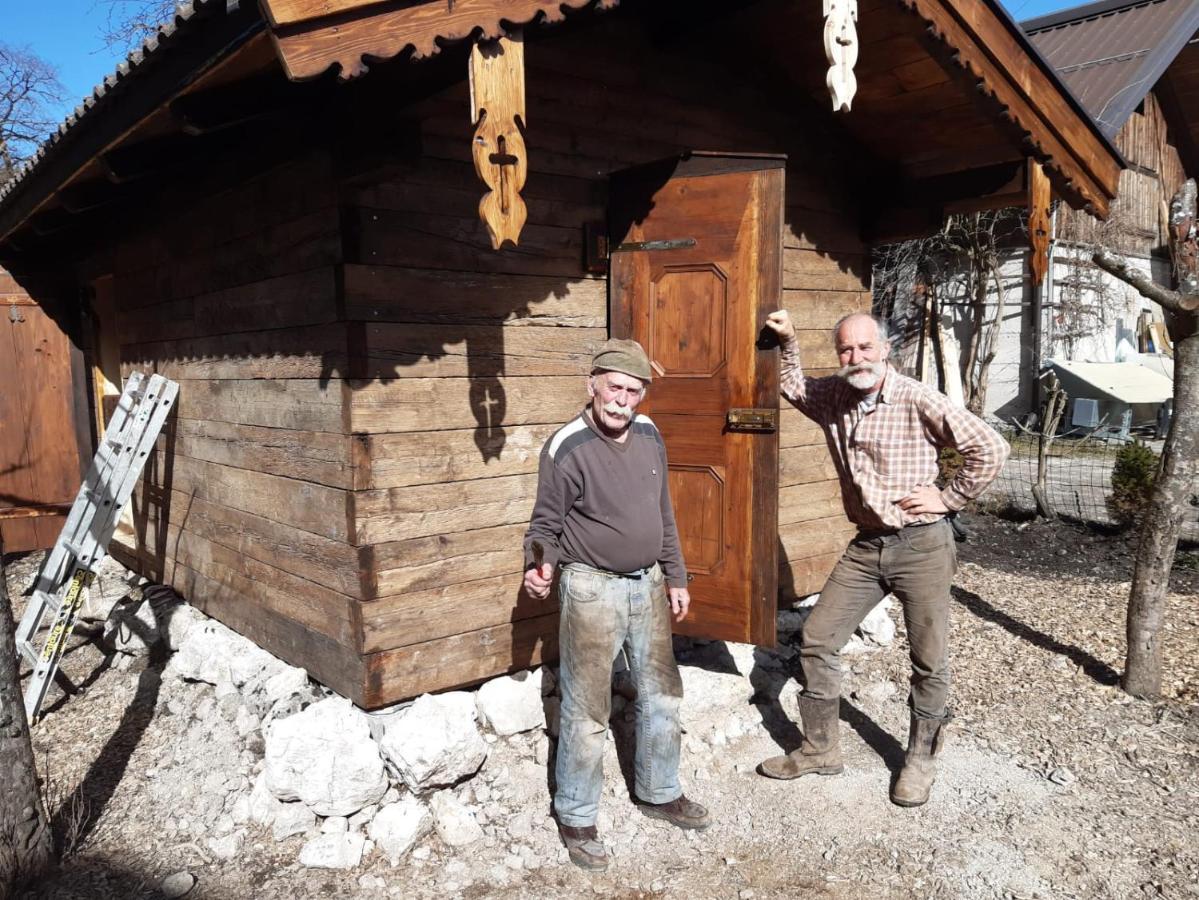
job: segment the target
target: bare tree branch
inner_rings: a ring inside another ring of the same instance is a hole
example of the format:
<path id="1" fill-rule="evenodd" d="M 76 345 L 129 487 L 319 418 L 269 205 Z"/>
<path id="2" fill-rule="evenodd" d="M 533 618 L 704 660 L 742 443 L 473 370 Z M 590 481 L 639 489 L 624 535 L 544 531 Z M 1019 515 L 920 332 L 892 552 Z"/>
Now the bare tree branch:
<path id="1" fill-rule="evenodd" d="M 0 43 L 0 186 L 11 178 L 19 164 L 32 155 L 54 126 L 54 108 L 61 99 L 64 90 L 53 67 L 28 49 Z"/>
<path id="2" fill-rule="evenodd" d="M 1182 313 L 1190 312 L 1199 307 L 1199 296 L 1184 296 L 1178 292 L 1160 286 L 1144 273 L 1130 266 L 1120 257 L 1101 247 L 1091 257 L 1095 265 L 1134 288 L 1148 299 L 1152 300 L 1171 312 Z"/>
<path id="3" fill-rule="evenodd" d="M 104 0 L 107 10 L 105 24 L 101 29 L 101 37 L 107 47 L 131 49 L 153 36 L 175 15 L 177 6 L 175 0 Z"/>

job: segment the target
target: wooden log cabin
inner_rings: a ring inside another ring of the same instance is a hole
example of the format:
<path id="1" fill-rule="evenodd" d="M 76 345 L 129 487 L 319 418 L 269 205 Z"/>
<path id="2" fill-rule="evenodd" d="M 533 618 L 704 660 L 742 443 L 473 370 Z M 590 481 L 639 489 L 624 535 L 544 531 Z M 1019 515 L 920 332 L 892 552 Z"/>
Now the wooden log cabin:
<path id="1" fill-rule="evenodd" d="M 365 707 L 474 682 L 555 657 L 557 605 L 522 596 L 520 539 L 533 505 L 539 446 L 585 403 L 584 377 L 592 350 L 609 335 L 641 338 L 659 371 L 646 403 L 671 451 L 671 482 L 696 598 L 690 634 L 773 644 L 776 603 L 817 591 L 850 532 L 820 432 L 777 400 L 777 349 L 760 339 L 765 312 L 784 304 L 799 322 L 805 363 L 819 373 L 834 366 L 828 330 L 846 312 L 870 309 L 870 242 L 935 229 L 946 210 L 1008 205 L 1042 183 L 1071 205 L 1105 214 L 1122 161 L 993 0 L 832 0 L 750 1 L 610 0 L 264 0 L 227 10 L 223 0 L 197 3 L 100 89 L 0 199 L 0 258 L 29 288 L 85 305 L 101 321 L 90 354 L 118 353 L 121 371 L 155 370 L 181 382 L 177 416 L 162 439 L 114 551 L 145 574 L 168 582 L 199 607 Z"/>

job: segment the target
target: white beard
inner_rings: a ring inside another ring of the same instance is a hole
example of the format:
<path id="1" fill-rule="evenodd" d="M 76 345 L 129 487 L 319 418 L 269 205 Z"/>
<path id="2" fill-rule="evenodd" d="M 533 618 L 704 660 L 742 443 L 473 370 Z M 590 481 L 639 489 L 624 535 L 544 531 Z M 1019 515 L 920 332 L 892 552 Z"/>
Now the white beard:
<path id="1" fill-rule="evenodd" d="M 851 366 L 845 366 L 836 373 L 853 388 L 860 391 L 869 391 L 878 385 L 885 374 L 886 368 L 885 363 L 879 362 L 869 362 Z"/>

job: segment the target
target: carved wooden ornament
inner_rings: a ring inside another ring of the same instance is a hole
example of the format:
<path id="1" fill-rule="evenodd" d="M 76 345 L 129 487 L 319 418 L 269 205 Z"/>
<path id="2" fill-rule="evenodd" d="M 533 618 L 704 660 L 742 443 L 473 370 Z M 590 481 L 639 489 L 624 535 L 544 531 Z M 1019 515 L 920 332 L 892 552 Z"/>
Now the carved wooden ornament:
<path id="1" fill-rule="evenodd" d="M 493 247 L 499 250 L 506 240 L 518 245 L 519 236 L 527 217 L 527 208 L 520 194 L 527 177 L 527 155 L 522 131 L 526 114 L 523 37 L 518 31 L 496 39 L 479 41 L 473 46 L 470 61 L 470 83 L 472 119 L 476 126 L 472 146 L 475 171 L 491 190 L 480 199 L 480 215 L 490 234 Z"/>
<path id="2" fill-rule="evenodd" d="M 858 40 L 856 30 L 858 11 L 857 0 L 824 0 L 823 6 L 825 18 L 824 41 L 826 56 L 829 66 L 826 82 L 831 95 L 833 110 L 848 112 L 856 92 L 857 82 L 853 69 L 858 57 Z"/>
<path id="3" fill-rule="evenodd" d="M 1048 254 L 1051 225 L 1051 188 L 1049 179 L 1041 163 L 1030 157 L 1028 164 L 1028 236 L 1031 251 L 1030 268 L 1034 286 L 1041 285 L 1048 270 L 1049 260 Z"/>

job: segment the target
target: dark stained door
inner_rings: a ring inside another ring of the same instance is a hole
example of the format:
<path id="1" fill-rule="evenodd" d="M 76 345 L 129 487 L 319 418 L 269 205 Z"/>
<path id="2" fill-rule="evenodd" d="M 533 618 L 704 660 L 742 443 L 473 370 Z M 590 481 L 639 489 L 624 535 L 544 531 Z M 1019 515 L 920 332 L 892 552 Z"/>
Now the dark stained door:
<path id="1" fill-rule="evenodd" d="M 670 463 L 669 482 L 691 584 L 692 615 L 675 630 L 696 637 L 774 645 L 777 600 L 778 410 L 778 358 L 773 343 L 760 340 L 767 313 L 780 307 L 784 168 L 783 158 L 696 154 L 613 176 L 610 200 L 611 318 L 613 336 L 635 338 L 648 350 L 655 380 L 640 410 L 652 418 L 665 439 Z"/>
<path id="2" fill-rule="evenodd" d="M 0 527 L 5 553 L 50 548 L 57 538 L 81 481 L 80 460 L 75 428 L 75 413 L 70 343 L 55 321 L 19 288 L 7 274 L 0 269 L 0 425 Z"/>

